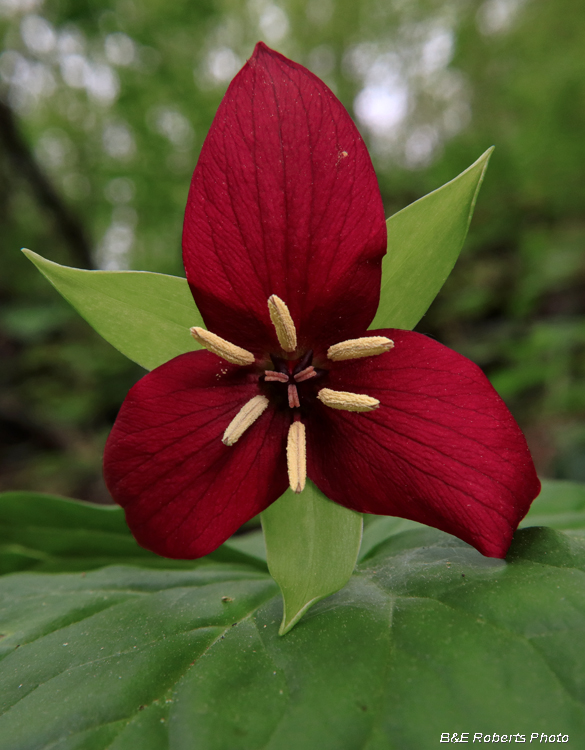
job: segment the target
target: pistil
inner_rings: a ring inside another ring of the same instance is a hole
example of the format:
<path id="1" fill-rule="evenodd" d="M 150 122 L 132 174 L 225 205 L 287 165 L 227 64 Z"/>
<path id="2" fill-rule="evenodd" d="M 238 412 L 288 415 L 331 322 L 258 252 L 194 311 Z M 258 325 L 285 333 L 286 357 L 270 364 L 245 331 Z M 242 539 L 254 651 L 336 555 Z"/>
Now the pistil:
<path id="1" fill-rule="evenodd" d="M 317 376 L 317 372 L 313 366 L 309 366 L 294 375 L 294 380 L 298 383 Z"/>
<path id="2" fill-rule="evenodd" d="M 266 370 L 264 378 L 268 382 L 274 382 L 289 383 L 289 376 L 283 373 L 269 370 Z"/>
<path id="3" fill-rule="evenodd" d="M 300 408 L 300 402 L 296 385 L 292 384 L 288 384 L 288 403 L 290 408 Z"/>

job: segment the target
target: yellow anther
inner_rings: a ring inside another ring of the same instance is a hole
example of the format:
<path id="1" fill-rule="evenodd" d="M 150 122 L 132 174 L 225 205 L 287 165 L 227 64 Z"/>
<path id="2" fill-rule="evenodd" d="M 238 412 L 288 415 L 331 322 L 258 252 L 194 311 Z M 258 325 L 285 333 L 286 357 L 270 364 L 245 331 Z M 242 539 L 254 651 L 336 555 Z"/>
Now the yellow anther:
<path id="1" fill-rule="evenodd" d="M 230 363 L 243 366 L 253 364 L 256 359 L 253 354 L 242 348 L 231 343 L 211 332 L 199 327 L 192 327 L 190 330 L 191 334 L 195 340 L 207 349 Z"/>
<path id="2" fill-rule="evenodd" d="M 296 493 L 300 493 L 305 488 L 306 480 L 306 433 L 304 424 L 299 421 L 294 421 L 289 429 L 287 443 L 287 461 L 289 482 L 292 490 Z"/>
<path id="3" fill-rule="evenodd" d="M 268 305 L 270 317 L 275 329 L 279 343 L 283 350 L 287 352 L 295 352 L 297 345 L 297 336 L 295 326 L 287 306 L 282 299 L 275 295 L 271 295 L 268 300 Z"/>
<path id="4" fill-rule="evenodd" d="M 334 361 L 346 360 L 378 355 L 390 350 L 394 347 L 393 341 L 388 338 L 380 336 L 373 336 L 344 341 L 329 347 L 327 354 L 328 358 Z"/>
<path id="5" fill-rule="evenodd" d="M 326 406 L 336 409 L 354 412 L 370 412 L 378 408 L 380 404 L 379 400 L 365 395 L 333 390 L 326 388 L 322 388 L 316 397 L 323 402 Z"/>
<path id="6" fill-rule="evenodd" d="M 253 423 L 258 419 L 268 406 L 269 401 L 265 396 L 257 395 L 244 405 L 225 430 L 222 441 L 226 446 L 232 446 Z"/>

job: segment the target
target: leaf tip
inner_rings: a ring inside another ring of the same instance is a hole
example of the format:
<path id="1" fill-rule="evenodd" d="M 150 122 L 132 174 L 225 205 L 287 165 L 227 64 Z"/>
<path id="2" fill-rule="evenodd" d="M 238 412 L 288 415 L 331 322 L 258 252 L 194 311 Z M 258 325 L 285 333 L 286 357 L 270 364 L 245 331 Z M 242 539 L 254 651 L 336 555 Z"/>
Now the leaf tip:
<path id="1" fill-rule="evenodd" d="M 283 636 L 287 634 L 292 628 L 295 624 L 288 624 L 284 621 L 284 617 L 282 622 L 279 628 L 278 634 L 279 636 Z"/>
<path id="2" fill-rule="evenodd" d="M 35 252 L 27 248 L 21 248 L 21 251 L 29 261 L 31 261 L 38 269 L 42 271 L 42 266 L 47 264 L 51 264 L 51 261 L 49 261 L 42 256 Z"/>
<path id="3" fill-rule="evenodd" d="M 492 145 L 482 154 L 476 162 L 476 164 L 483 163 L 482 178 L 483 180 L 483 174 L 487 168 L 492 155 L 495 149 L 495 145 Z"/>
<path id="4" fill-rule="evenodd" d="M 279 636 L 283 636 L 290 632 L 309 609 L 316 603 L 328 595 L 319 596 L 311 599 L 298 609 L 292 617 L 287 617 L 287 610 L 285 594 L 282 591 L 284 602 L 284 607 L 283 618 L 278 632 Z"/>

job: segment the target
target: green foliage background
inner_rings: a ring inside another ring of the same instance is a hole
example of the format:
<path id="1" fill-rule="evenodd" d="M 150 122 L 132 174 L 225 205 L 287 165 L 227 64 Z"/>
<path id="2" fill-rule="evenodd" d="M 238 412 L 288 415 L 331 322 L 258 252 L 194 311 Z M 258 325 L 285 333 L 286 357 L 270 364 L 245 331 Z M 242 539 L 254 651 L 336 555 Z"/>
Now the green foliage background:
<path id="1" fill-rule="evenodd" d="M 585 9 L 577 0 L 488 0 L 448 1 L 251 0 L 247 3 L 207 0 L 88 2 L 73 0 L 0 0 L 0 31 L 4 42 L 0 63 L 0 358 L 0 488 L 39 490 L 107 502 L 100 469 L 102 445 L 127 389 L 143 372 L 104 342 L 77 316 L 18 251 L 24 245 L 57 262 L 80 267 L 133 268 L 181 275 L 180 236 L 184 205 L 197 154 L 227 83 L 260 39 L 307 66 L 329 83 L 354 115 L 371 149 L 388 215 L 456 176 L 492 144 L 497 145 L 481 191 L 466 248 L 445 288 L 418 327 L 481 364 L 524 428 L 542 476 L 585 481 L 585 268 L 584 243 L 585 57 Z"/>
<path id="2" fill-rule="evenodd" d="M 439 531 L 395 518 L 368 516 L 357 569 L 346 587 L 315 605 L 285 638 L 277 634 L 283 607 L 278 588 L 266 569 L 262 531 L 234 538 L 207 557 L 185 562 L 161 558 L 137 546 L 126 526 L 121 508 L 80 503 L 37 493 L 0 493 L 0 573 L 0 645 L 0 733 L 3 750 L 190 750 L 194 747 L 210 750 L 425 750 L 437 747 L 444 731 L 495 734 L 505 742 L 518 732 L 529 743 L 534 734 L 561 735 L 568 748 L 583 748 L 585 736 L 585 663 L 582 641 L 585 618 L 585 486 L 567 482 L 547 482 L 513 541 L 506 561 L 485 557 L 461 541 Z"/>

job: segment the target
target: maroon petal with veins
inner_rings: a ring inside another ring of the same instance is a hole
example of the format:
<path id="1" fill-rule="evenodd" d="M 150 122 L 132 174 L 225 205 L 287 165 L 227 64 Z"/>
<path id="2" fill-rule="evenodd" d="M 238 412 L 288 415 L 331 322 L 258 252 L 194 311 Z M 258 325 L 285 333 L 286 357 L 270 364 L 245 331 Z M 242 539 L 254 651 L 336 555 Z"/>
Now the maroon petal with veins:
<path id="1" fill-rule="evenodd" d="M 186 211 L 183 238 L 183 258 L 192 294 L 209 330 L 257 354 L 280 350 L 267 311 L 267 298 L 274 293 L 287 303 L 299 335 L 299 347 L 320 350 L 343 339 L 361 336 L 374 317 L 379 299 L 382 257 L 386 250 L 386 231 L 382 202 L 374 170 L 365 145 L 349 115 L 331 91 L 311 72 L 259 43 L 249 61 L 231 83 L 208 133 L 193 177 Z"/>
<path id="2" fill-rule="evenodd" d="M 128 524 L 140 545 L 169 558 L 196 558 L 212 552 L 245 522 L 266 508 L 282 494 L 288 486 L 285 447 L 290 418 L 269 407 L 235 445 L 227 448 L 221 441 L 225 429 L 244 404 L 259 393 L 256 380 L 249 369 L 228 364 L 209 352 L 199 351 L 181 355 L 149 373 L 132 388 L 123 405 L 107 442 L 104 458 L 105 480 L 114 500 L 124 507 Z"/>
<path id="3" fill-rule="evenodd" d="M 524 437 L 509 411 L 480 369 L 472 362 L 435 341 L 420 334 L 396 330 L 369 331 L 393 339 L 395 348 L 380 356 L 334 364 L 326 385 L 332 389 L 366 394 L 380 400 L 380 408 L 366 415 L 335 411 L 317 402 L 307 425 L 307 449 L 308 475 L 329 498 L 356 511 L 404 517 L 444 530 L 471 544 L 486 556 L 504 558 L 515 530 L 541 488 Z"/>

